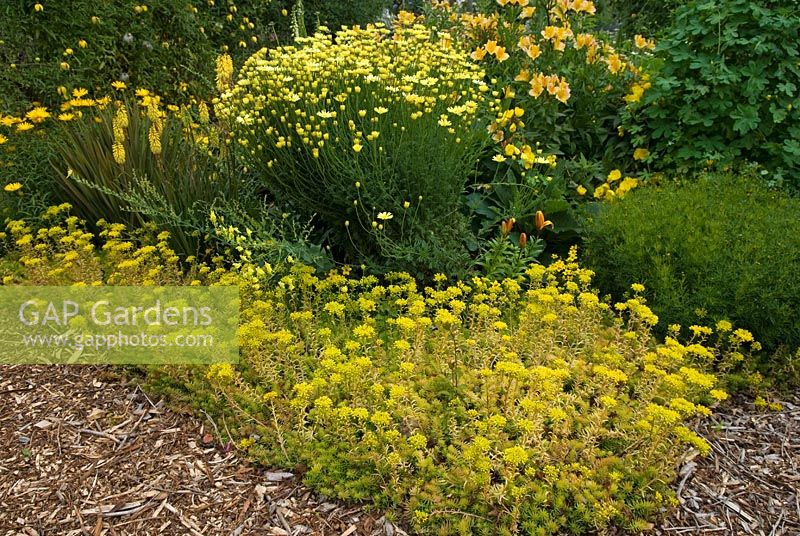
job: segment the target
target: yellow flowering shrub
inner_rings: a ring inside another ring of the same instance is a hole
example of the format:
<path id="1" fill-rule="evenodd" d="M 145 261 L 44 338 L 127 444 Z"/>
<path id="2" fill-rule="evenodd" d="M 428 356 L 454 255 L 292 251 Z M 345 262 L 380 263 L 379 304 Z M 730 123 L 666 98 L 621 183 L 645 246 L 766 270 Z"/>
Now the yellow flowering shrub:
<path id="1" fill-rule="evenodd" d="M 611 198 L 618 189 L 606 182 L 607 175 L 616 168 L 630 178 L 619 191 L 620 195 L 635 187 L 641 172 L 647 171 L 641 151 L 636 152 L 620 123 L 626 104 L 639 101 L 650 86 L 648 75 L 640 70 L 641 59 L 651 54 L 655 42 L 640 35 L 630 42 L 613 43 L 611 37 L 597 30 L 595 1 L 590 0 L 496 0 L 469 4 L 435 0 L 423 19 L 401 12 L 399 23 L 413 24 L 421 20 L 432 26 L 445 28 L 471 51 L 471 56 L 488 74 L 491 121 L 489 131 L 495 143 L 494 155 L 485 160 L 486 176 L 473 195 L 472 203 L 490 227 L 511 216 L 520 222 L 530 221 L 537 210 L 543 210 L 556 223 L 552 233 L 573 233 L 580 226 L 571 207 L 582 201 Z"/>
<path id="2" fill-rule="evenodd" d="M 397 260 L 393 265 L 439 269 L 463 265 L 464 249 L 457 233 L 467 225 L 461 213 L 462 191 L 487 133 L 479 126 L 485 98 L 484 73 L 446 32 L 436 32 L 419 24 L 390 31 L 380 23 L 362 28 L 343 29 L 334 36 L 320 31 L 311 37 L 298 39 L 296 45 L 261 50 L 244 63 L 238 77 L 216 103 L 216 114 L 230 129 L 229 141 L 244 167 L 257 174 L 265 191 L 307 216 L 316 215 L 330 232 L 335 245 L 352 258 L 380 262 L 383 257 Z M 444 219 L 449 223 L 432 232 L 434 224 Z"/>
<path id="3" fill-rule="evenodd" d="M 730 349 L 706 343 L 708 328 L 692 326 L 693 338 L 684 345 L 671 337 L 659 345 L 649 333 L 658 320 L 641 298 L 642 285 L 634 285 L 630 299 L 610 307 L 591 288 L 592 272 L 578 266 L 575 251 L 545 267 L 533 264 L 523 276 L 499 280 L 477 277 L 450 284 L 441 273 L 430 286 L 423 286 L 407 273 L 390 273 L 381 278 L 344 268 L 320 275 L 299 263 L 286 273 L 245 263 L 225 267 L 219 257 L 210 264 L 182 264 L 167 244 L 168 234 L 149 228 L 130 235 L 122 225 L 103 225 L 101 236 L 93 237 L 62 205 L 49 211 L 52 226 L 33 231 L 22 222 L 11 222 L 4 240 L 13 242 L 15 257 L 7 262 L 4 284 L 237 284 L 242 291 L 241 363 L 196 369 L 179 367 L 149 371 L 154 384 L 183 384 L 197 404 L 228 415 L 237 446 L 268 465 L 306 466 L 305 482 L 326 494 L 346 499 L 374 501 L 422 534 L 532 534 L 581 533 L 613 527 L 639 530 L 672 499 L 667 484 L 673 477 L 677 460 L 688 447 L 707 453 L 709 446 L 686 425 L 692 419 L 710 414 L 710 406 L 727 396 L 709 369 L 714 362 L 731 359 Z M 726 324 L 717 327 L 746 342 L 749 335 Z"/>
<path id="4" fill-rule="evenodd" d="M 596 9 L 594 0 L 497 0 L 474 12 L 460 9 L 446 1 L 434 1 L 433 23 L 447 27 L 472 50 L 471 56 L 493 76 L 493 95 L 500 98 L 500 114 L 492 128 L 494 140 L 503 146 L 514 143 L 522 152 L 528 143 L 540 142 L 546 150 L 558 152 L 568 157 L 603 155 L 611 148 L 602 146 L 617 137 L 614 108 L 623 108 L 625 102 L 637 102 L 650 84 L 638 68 L 636 55 L 617 50 L 603 33 L 593 31 Z M 638 34 L 626 49 L 640 52 L 652 50 L 656 44 Z M 502 114 L 517 106 L 526 112 L 523 121 L 504 122 Z M 602 116 L 611 111 L 612 117 Z"/>

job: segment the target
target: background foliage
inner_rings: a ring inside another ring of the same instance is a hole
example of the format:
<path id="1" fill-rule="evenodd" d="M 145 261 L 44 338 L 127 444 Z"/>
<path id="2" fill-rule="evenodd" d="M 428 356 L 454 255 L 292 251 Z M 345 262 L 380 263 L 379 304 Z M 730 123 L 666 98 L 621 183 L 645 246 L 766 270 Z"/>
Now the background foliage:
<path id="1" fill-rule="evenodd" d="M 783 0 L 756 2 L 745 0 L 693 0 L 676 10 L 672 26 L 659 44 L 652 86 L 640 103 L 631 103 L 631 121 L 626 125 L 636 143 L 651 148 L 650 161 L 662 168 L 675 166 L 682 170 L 711 163 L 728 164 L 741 159 L 760 163 L 771 171 L 765 177 L 772 183 L 783 183 L 794 189 L 800 188 L 800 69 L 800 48 L 796 38 L 800 31 L 800 13 L 795 2 Z"/>
<path id="2" fill-rule="evenodd" d="M 620 39 L 632 39 L 636 34 L 658 38 L 664 33 L 671 24 L 675 9 L 685 3 L 679 0 L 596 0 L 598 29 L 617 34 Z"/>
<path id="3" fill-rule="evenodd" d="M 56 99 L 55 88 L 59 86 L 92 88 L 99 84 L 105 87 L 110 81 L 121 80 L 135 87 L 146 87 L 175 101 L 194 96 L 206 97 L 214 86 L 214 58 L 223 51 L 229 51 L 240 62 L 260 47 L 289 43 L 292 37 L 291 12 L 299 0 L 221 0 L 203 1 L 180 0 L 120 1 L 71 0 L 67 2 L 11 0 L 0 4 L 0 102 L 1 111 L 17 111 L 33 101 L 50 102 Z M 304 10 L 307 27 L 313 29 L 320 21 L 336 28 L 344 24 L 365 23 L 380 18 L 388 2 L 381 0 L 360 0 L 345 2 L 326 0 L 306 0 Z"/>

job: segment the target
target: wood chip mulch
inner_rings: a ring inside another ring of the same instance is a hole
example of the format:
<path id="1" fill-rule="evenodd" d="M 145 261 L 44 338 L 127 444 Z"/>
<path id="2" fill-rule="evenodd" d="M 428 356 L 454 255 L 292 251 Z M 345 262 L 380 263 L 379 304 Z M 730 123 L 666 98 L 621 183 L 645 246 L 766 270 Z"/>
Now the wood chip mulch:
<path id="1" fill-rule="evenodd" d="M 0 371 L 0 535 L 64 535 L 68 536 L 139 535 L 262 535 L 285 536 L 314 535 L 402 535 L 406 534 L 381 516 L 363 512 L 362 508 L 330 501 L 309 491 L 290 473 L 254 468 L 241 459 L 230 444 L 223 446 L 210 420 L 170 412 L 162 401 L 149 398 L 135 383 L 127 383 L 107 368 L 78 367 L 1 366 Z"/>
<path id="2" fill-rule="evenodd" d="M 757 409 L 750 398 L 738 397 L 732 402 L 716 409 L 714 415 L 700 422 L 695 430 L 711 444 L 712 452 L 706 457 L 689 456 L 683 461 L 675 487 L 680 505 L 653 533 L 661 535 L 719 535 L 800 536 L 800 394 L 795 394 L 782 403 L 782 411 Z"/>
<path id="3" fill-rule="evenodd" d="M 107 367 L 60 367 L 0 366 L 0 536 L 33 535 L 101 536 L 106 535 L 269 535 L 406 536 L 404 531 L 377 514 L 321 497 L 301 485 L 295 475 L 252 467 L 229 445 L 221 444 L 221 435 L 211 419 L 175 413 L 160 400 L 153 400 L 134 382 L 127 382 Z M 762 411 L 742 397 L 718 409 L 712 417 L 699 423 L 696 430 L 710 442 L 713 452 L 707 457 L 688 456 L 681 465 L 679 479 L 674 485 L 681 504 L 650 533 L 654 535 L 727 535 L 800 536 L 800 395 L 783 402 L 783 411 Z"/>

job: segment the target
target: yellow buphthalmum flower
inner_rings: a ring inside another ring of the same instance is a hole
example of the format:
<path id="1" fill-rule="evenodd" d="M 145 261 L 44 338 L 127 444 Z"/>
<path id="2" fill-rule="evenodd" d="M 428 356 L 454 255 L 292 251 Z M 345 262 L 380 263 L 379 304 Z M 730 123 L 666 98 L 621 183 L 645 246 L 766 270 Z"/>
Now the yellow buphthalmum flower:
<path id="1" fill-rule="evenodd" d="M 50 114 L 45 107 L 35 107 L 34 109 L 26 113 L 25 117 L 29 120 L 34 123 L 40 123 L 50 117 Z"/>
<path id="2" fill-rule="evenodd" d="M 6 185 L 5 184 L 4 190 L 7 192 L 15 192 L 21 189 L 22 188 L 22 184 L 18 182 L 14 182 Z"/>

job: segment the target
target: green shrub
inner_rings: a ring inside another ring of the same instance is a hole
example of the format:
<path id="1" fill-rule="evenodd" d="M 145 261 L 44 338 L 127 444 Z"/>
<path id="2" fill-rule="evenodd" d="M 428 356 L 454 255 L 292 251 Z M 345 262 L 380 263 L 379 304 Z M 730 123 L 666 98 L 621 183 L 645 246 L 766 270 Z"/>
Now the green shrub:
<path id="1" fill-rule="evenodd" d="M 177 94 L 184 83 L 183 93 L 203 94 L 212 87 L 213 73 L 207 68 L 215 55 L 215 47 L 200 30 L 202 24 L 198 14 L 192 12 L 190 0 L 157 0 L 150 2 L 127 0 L 120 2 L 96 2 L 92 0 L 78 0 L 69 2 L 4 2 L 0 14 L 4 22 L 0 29 L 0 64 L 0 110 L 13 111 L 31 101 L 49 102 L 55 99 L 57 86 L 93 88 L 97 84 L 106 87 L 111 81 L 122 80 L 139 87 L 157 88 L 161 91 Z"/>
<path id="2" fill-rule="evenodd" d="M 39 129 L 17 133 L 3 129 L 0 122 L 0 188 L 6 187 L 6 191 L 0 191 L 0 223 L 9 218 L 14 219 L 21 218 L 29 220 L 36 219 L 53 201 L 51 194 L 55 186 L 50 162 L 55 155 L 52 134 Z M 0 121 L 4 118 L 0 113 Z"/>
<path id="3" fill-rule="evenodd" d="M 661 327 L 674 323 L 690 326 L 704 318 L 715 321 L 728 319 L 750 330 L 770 351 L 784 345 L 794 350 L 800 343 L 800 201 L 767 189 L 751 178 L 710 176 L 681 184 L 671 183 L 634 191 L 623 199 L 602 205 L 587 227 L 586 263 L 597 271 L 597 282 L 602 290 L 616 296 L 622 296 L 632 281 L 646 285 L 649 304 L 662 319 Z"/>
<path id="4" fill-rule="evenodd" d="M 317 21 L 333 30 L 338 30 L 344 25 L 363 25 L 379 21 L 386 10 L 392 7 L 392 0 L 351 0 L 347 2 L 327 0 L 304 0 L 306 16 L 310 28 L 316 28 Z"/>
<path id="5" fill-rule="evenodd" d="M 673 24 L 656 51 L 662 64 L 656 69 L 651 88 L 639 103 L 632 103 L 628 128 L 636 145 L 651 148 L 650 162 L 656 165 L 675 165 L 682 169 L 710 162 L 726 164 L 745 159 L 763 164 L 772 172 L 768 176 L 773 183 L 785 183 L 795 189 L 800 188 L 800 51 L 796 38 L 800 33 L 800 12 L 793 0 L 772 0 L 757 2 L 750 0 L 693 0 L 677 10 Z"/>
<path id="6" fill-rule="evenodd" d="M 341 258 L 351 262 L 372 264 L 380 269 L 407 269 L 419 272 L 463 270 L 468 263 L 464 240 L 467 229 L 463 192 L 487 133 L 479 120 L 484 96 L 479 84 L 483 74 L 446 35 L 438 36 L 420 26 L 396 29 L 394 33 L 381 25 L 338 32 L 336 38 L 322 33 L 299 41 L 298 46 L 261 51 L 247 61 L 231 90 L 224 92 L 215 111 L 230 131 L 231 146 L 243 165 L 259 175 L 265 191 L 306 217 L 316 216 L 322 230 L 327 233 Z"/>

